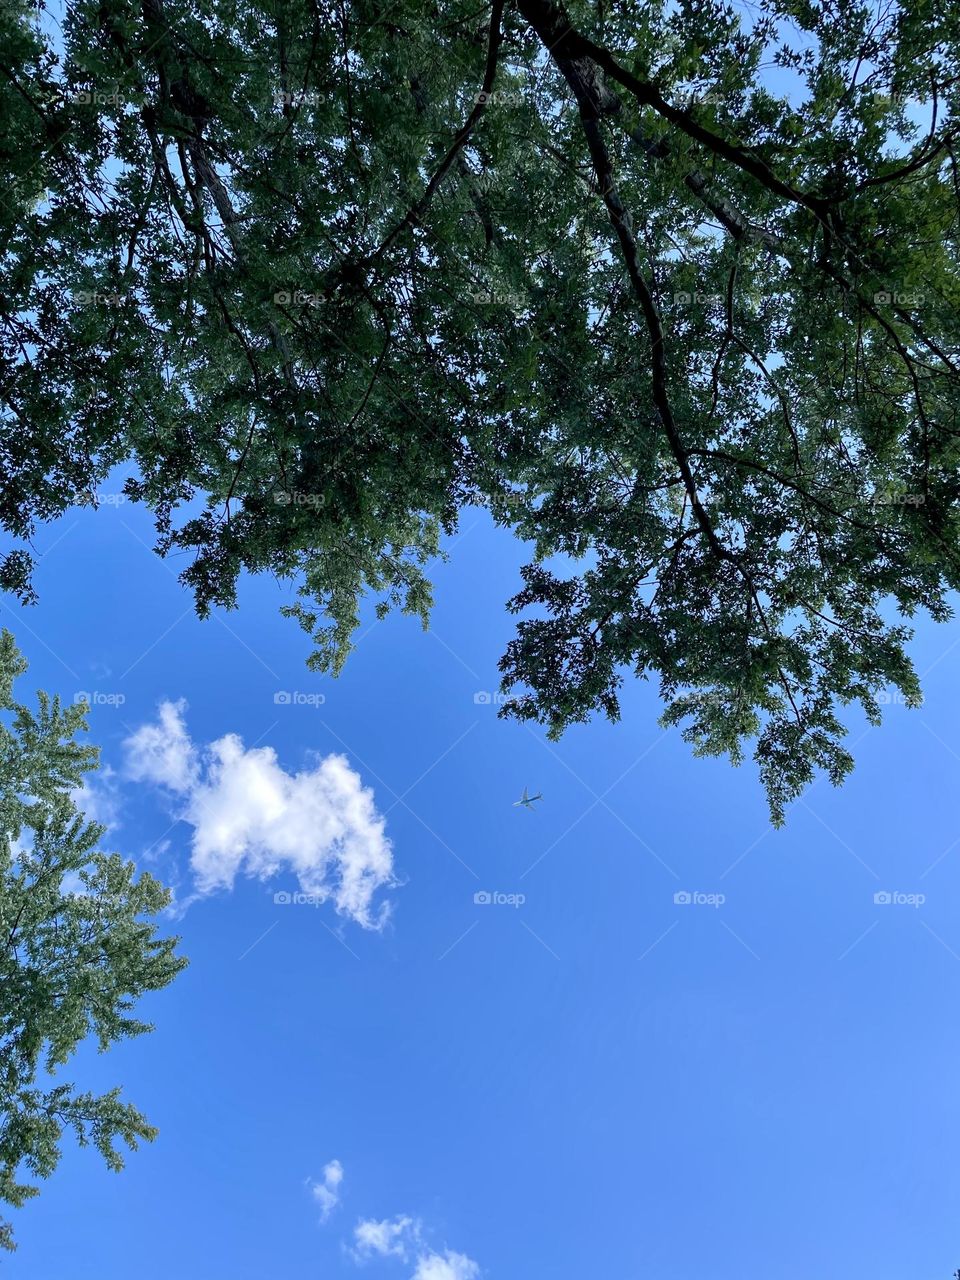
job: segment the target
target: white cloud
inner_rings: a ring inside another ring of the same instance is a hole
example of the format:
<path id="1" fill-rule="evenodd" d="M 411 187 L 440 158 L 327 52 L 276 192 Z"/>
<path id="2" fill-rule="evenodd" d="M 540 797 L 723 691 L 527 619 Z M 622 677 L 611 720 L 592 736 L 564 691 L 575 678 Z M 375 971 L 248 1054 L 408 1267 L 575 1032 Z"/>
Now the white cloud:
<path id="1" fill-rule="evenodd" d="M 394 1256 L 406 1259 L 410 1245 L 419 1238 L 419 1223 L 406 1216 L 399 1216 L 393 1219 L 386 1219 L 379 1221 L 372 1219 L 360 1221 L 355 1228 L 354 1233 L 356 1255 L 364 1259 L 374 1255 L 383 1256 Z"/>
<path id="2" fill-rule="evenodd" d="M 287 869 L 296 875 L 303 890 L 321 901 L 332 899 L 338 912 L 371 929 L 381 926 L 390 908 L 383 902 L 375 912 L 372 902 L 378 890 L 394 884 L 392 847 L 372 795 L 343 755 L 332 754 L 319 760 L 314 767 L 293 774 L 283 770 L 272 747 L 247 748 L 236 734 L 227 734 L 200 751 L 192 742 L 183 719 L 184 703 L 161 703 L 158 723 L 141 726 L 125 743 L 130 776 L 165 786 L 183 799 L 180 816 L 194 827 L 191 862 L 200 894 L 231 887 L 238 873 L 265 879 Z"/>
<path id="3" fill-rule="evenodd" d="M 144 862 L 159 862 L 165 857 L 171 846 L 171 840 L 162 838 L 149 845 L 143 852 L 141 857 Z"/>
<path id="4" fill-rule="evenodd" d="M 407 1216 L 398 1216 L 392 1219 L 377 1220 L 373 1219 L 361 1220 L 354 1229 L 354 1244 L 353 1255 L 356 1261 L 364 1261 L 374 1256 L 385 1257 L 397 1257 L 405 1261 L 415 1260 L 415 1268 L 410 1280 L 477 1280 L 481 1272 L 478 1264 L 466 1255 L 447 1249 L 440 1254 L 422 1243 L 422 1222 Z"/>
<path id="5" fill-rule="evenodd" d="M 321 1211 L 321 1221 L 326 1221 L 340 1200 L 339 1188 L 343 1178 L 343 1168 L 339 1161 L 335 1159 L 327 1164 L 323 1170 L 322 1181 L 310 1181 L 311 1192 L 318 1203 Z"/>
<path id="6" fill-rule="evenodd" d="M 414 1273 L 411 1280 L 473 1280 L 481 1274 L 477 1263 L 465 1255 L 447 1249 L 443 1255 L 431 1252 L 420 1256 Z"/>
<path id="7" fill-rule="evenodd" d="M 160 705 L 158 723 L 142 725 L 124 744 L 127 752 L 127 771 L 134 780 L 151 782 L 163 785 L 179 793 L 189 792 L 196 783 L 198 772 L 197 754 L 181 717 L 186 705 L 183 700 L 176 702 L 165 701 Z"/>
<path id="8" fill-rule="evenodd" d="M 99 823 L 107 828 L 108 832 L 116 828 L 118 822 L 120 803 L 117 775 L 108 765 L 96 771 L 86 775 L 82 785 L 71 790 L 71 798 L 88 821 Z"/>
<path id="9" fill-rule="evenodd" d="M 60 885 L 60 891 L 63 896 L 85 896 L 88 892 L 77 870 L 68 870 L 63 876 Z"/>

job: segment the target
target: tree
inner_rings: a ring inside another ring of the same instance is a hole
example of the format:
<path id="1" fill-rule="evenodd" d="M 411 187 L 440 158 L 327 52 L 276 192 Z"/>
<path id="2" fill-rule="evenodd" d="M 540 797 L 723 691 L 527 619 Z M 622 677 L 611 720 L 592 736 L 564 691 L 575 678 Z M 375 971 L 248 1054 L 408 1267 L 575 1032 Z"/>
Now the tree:
<path id="1" fill-rule="evenodd" d="M 512 610 L 523 615 L 502 662 L 507 715 L 544 723 L 554 736 L 599 710 L 615 718 L 624 674 L 658 678 L 668 723 L 680 723 L 697 752 L 740 756 L 751 741 L 776 821 L 819 768 L 837 783 L 851 767 L 841 710 L 856 701 L 875 722 L 890 683 L 914 706 L 921 692 L 905 648 L 917 610 L 945 620 L 958 576 L 958 174 L 955 153 L 960 67 L 960 24 L 950 5 L 764 0 L 745 11 L 721 0 L 673 3 L 368 3 L 363 0 L 235 0 L 226 6 L 173 0 L 80 0 L 55 34 L 5 8 L 7 183 L 0 522 L 22 540 L 36 522 L 93 496 L 112 466 L 130 461 L 127 493 L 156 511 L 159 549 L 193 557 L 182 575 L 201 611 L 232 606 L 241 570 L 296 580 L 301 601 L 289 610 L 314 637 L 313 667 L 339 671 L 366 591 L 426 619 L 431 597 L 425 569 L 464 504 L 480 504 L 534 547 Z M 29 557 L 21 544 L 3 562 L 3 584 L 30 598 Z"/>
<path id="2" fill-rule="evenodd" d="M 111 1168 L 122 1169 L 118 1140 L 133 1148 L 157 1132 L 117 1088 L 99 1096 L 58 1080 L 56 1074 L 86 1037 L 95 1036 L 102 1052 L 118 1040 L 151 1030 L 149 1025 L 129 1015 L 139 995 L 167 986 L 187 962 L 173 954 L 177 938 L 157 938 L 153 917 L 169 903 L 169 892 L 146 872 L 137 877 L 133 863 L 97 849 L 106 828 L 84 819 L 72 795 L 97 765 L 97 749 L 75 741 L 86 725 L 84 705 L 67 706 L 41 692 L 36 713 L 13 699 L 13 681 L 27 668 L 8 630 L 0 633 L 0 707 L 10 720 L 0 724 L 0 1200 L 16 1207 L 38 1192 L 22 1176 L 47 1177 L 56 1169 L 63 1130 L 70 1130 L 82 1145 L 94 1144 Z M 0 1247 L 14 1248 L 10 1224 L 0 1219 Z"/>

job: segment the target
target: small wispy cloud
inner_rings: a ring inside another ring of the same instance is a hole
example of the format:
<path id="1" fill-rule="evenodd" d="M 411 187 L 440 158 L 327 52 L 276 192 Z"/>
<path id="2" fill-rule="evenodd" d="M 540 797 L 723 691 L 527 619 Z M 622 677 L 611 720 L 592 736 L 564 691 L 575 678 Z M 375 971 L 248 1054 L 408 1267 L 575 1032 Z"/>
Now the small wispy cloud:
<path id="1" fill-rule="evenodd" d="M 320 1208 L 322 1222 L 326 1222 L 330 1215 L 340 1202 L 340 1185 L 343 1179 L 343 1168 L 339 1160 L 334 1159 L 325 1166 L 322 1173 L 322 1180 L 318 1181 L 310 1180 L 308 1184 L 313 1196 Z"/>
<path id="2" fill-rule="evenodd" d="M 228 734 L 201 748 L 194 743 L 185 724 L 185 703 L 166 701 L 160 707 L 156 722 L 143 725 L 126 740 L 126 773 L 133 779 L 161 786 L 178 799 L 177 815 L 193 827 L 191 864 L 199 896 L 232 886 L 238 874 L 265 879 L 287 870 L 295 873 L 302 889 L 319 901 L 331 900 L 338 912 L 368 929 L 380 928 L 390 913 L 388 902 L 374 903 L 379 890 L 395 884 L 392 847 L 372 794 L 342 754 L 322 756 L 313 767 L 294 773 L 283 770 L 272 747 L 247 748 L 237 734 Z"/>
<path id="3" fill-rule="evenodd" d="M 479 1265 L 466 1255 L 446 1248 L 440 1253 L 425 1243 L 422 1222 L 418 1219 L 403 1215 L 388 1219 L 361 1219 L 355 1227 L 352 1254 L 356 1262 L 364 1262 L 374 1257 L 396 1257 L 415 1266 L 409 1280 L 476 1280 L 480 1275 Z"/>
<path id="4" fill-rule="evenodd" d="M 190 792 L 196 784 L 199 774 L 199 764 L 196 750 L 189 736 L 183 719 L 186 703 L 181 700 L 176 702 L 165 701 L 160 704 L 157 723 L 143 725 L 125 741 L 127 772 L 135 781 L 146 781 L 162 785 L 177 793 Z"/>
<path id="5" fill-rule="evenodd" d="M 360 1219 L 354 1230 L 354 1254 L 360 1260 L 365 1260 L 373 1256 L 408 1258 L 410 1244 L 419 1240 L 420 1226 L 416 1220 L 406 1216 L 399 1216 L 393 1219 Z"/>
<path id="6" fill-rule="evenodd" d="M 467 1256 L 447 1249 L 443 1254 L 429 1253 L 420 1256 L 411 1280 L 473 1280 L 481 1274 L 478 1264 Z"/>
<path id="7" fill-rule="evenodd" d="M 83 785 L 72 790 L 71 797 L 83 815 L 90 821 L 101 824 L 111 831 L 119 825 L 120 802 L 119 779 L 115 771 L 107 765 L 95 772 L 86 776 Z"/>

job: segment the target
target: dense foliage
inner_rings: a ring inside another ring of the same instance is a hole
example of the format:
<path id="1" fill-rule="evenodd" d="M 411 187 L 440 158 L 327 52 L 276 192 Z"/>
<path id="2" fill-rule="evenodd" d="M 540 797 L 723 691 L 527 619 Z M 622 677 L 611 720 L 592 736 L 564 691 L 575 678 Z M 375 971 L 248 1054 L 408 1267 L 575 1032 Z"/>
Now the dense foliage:
<path id="1" fill-rule="evenodd" d="M 151 1030 L 149 1025 L 130 1015 L 138 996 L 169 984 L 186 962 L 173 954 L 177 939 L 157 939 L 154 917 L 169 901 L 169 892 L 147 873 L 136 876 L 133 864 L 97 848 L 105 829 L 84 819 L 73 794 L 96 764 L 97 749 L 76 742 L 76 735 L 86 727 L 84 705 L 64 706 L 40 692 L 36 713 L 13 699 L 13 682 L 27 667 L 6 630 L 0 634 L 0 800 L 0 1201 L 18 1207 L 38 1190 L 23 1177 L 48 1177 L 58 1163 L 61 1137 L 66 1129 L 83 1145 L 94 1144 L 112 1168 L 123 1167 L 118 1141 L 133 1147 L 156 1132 L 117 1087 L 100 1096 L 59 1079 L 59 1072 L 83 1040 L 92 1035 L 102 1051 L 118 1040 Z M 0 1218 L 0 1247 L 13 1248 L 11 1226 Z"/>
<path id="2" fill-rule="evenodd" d="M 819 767 L 837 781 L 848 769 L 841 706 L 858 700 L 872 719 L 889 684 L 918 701 L 904 622 L 920 608 L 943 620 L 958 577 L 958 173 L 954 149 L 960 76 L 960 12 L 931 0 L 596 3 L 369 3 L 353 0 L 80 0 L 61 13 L 2 8 L 4 155 L 0 522 L 22 541 L 36 522 L 92 497 L 115 464 L 130 461 L 128 493 L 156 510 L 160 549 L 191 553 L 184 575 L 201 611 L 231 605 L 241 569 L 295 579 L 303 595 L 294 612 L 315 638 L 314 666 L 337 671 L 347 652 L 363 592 L 425 616 L 431 599 L 424 568 L 465 503 L 482 504 L 536 551 L 512 610 L 525 612 L 502 663 L 510 715 L 543 721 L 555 734 L 599 709 L 615 717 L 624 672 L 658 677 L 668 710 L 699 752 L 740 754 L 752 739 L 775 819 Z M 29 559 L 21 541 L 3 563 L 3 584 L 29 597 Z"/>

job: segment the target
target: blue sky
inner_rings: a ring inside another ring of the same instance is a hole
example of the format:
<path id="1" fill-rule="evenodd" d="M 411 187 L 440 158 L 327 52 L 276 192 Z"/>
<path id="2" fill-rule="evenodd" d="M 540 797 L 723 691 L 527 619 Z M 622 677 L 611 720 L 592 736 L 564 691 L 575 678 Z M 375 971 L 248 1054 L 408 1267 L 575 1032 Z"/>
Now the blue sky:
<path id="1" fill-rule="evenodd" d="M 162 1132 L 117 1175 L 72 1146 L 39 1197 L 16 1215 L 20 1278 L 262 1280 L 266 1277 L 603 1280 L 804 1279 L 946 1280 L 960 1263 L 956 1229 L 960 956 L 956 627 L 923 627 L 914 648 L 928 700 L 918 712 L 891 705 L 882 731 L 854 724 L 858 770 L 840 792 L 821 780 L 773 833 L 753 767 L 693 759 L 677 733 L 660 731 L 655 689 L 628 687 L 621 725 L 590 724 L 549 745 L 541 732 L 503 722 L 474 695 L 497 688 L 496 662 L 512 631 L 502 604 L 515 586 L 522 548 L 469 511 L 438 582 L 432 633 L 399 616 L 367 627 L 339 681 L 306 671 L 307 637 L 277 613 L 285 597 L 272 580 L 245 583 L 240 611 L 199 624 L 169 565 L 154 557 L 146 514 L 123 503 L 72 514 L 38 536 L 40 606 L 2 610 L 32 666 L 19 688 L 92 694 L 91 731 L 107 767 L 91 802 L 114 823 L 107 841 L 176 886 L 187 972 L 143 1006 L 157 1031 L 101 1056 L 83 1051 L 70 1073 L 91 1088 L 120 1084 Z M 360 869 L 382 882 L 360 906 L 274 901 L 343 869 L 323 861 L 328 817 Z M 535 813 L 511 806 L 525 785 L 545 793 Z M 265 778 L 276 811 L 264 818 L 257 787 Z M 151 737 L 163 701 L 182 704 Z M 482 893 L 514 896 L 514 902 L 474 902 Z"/>

